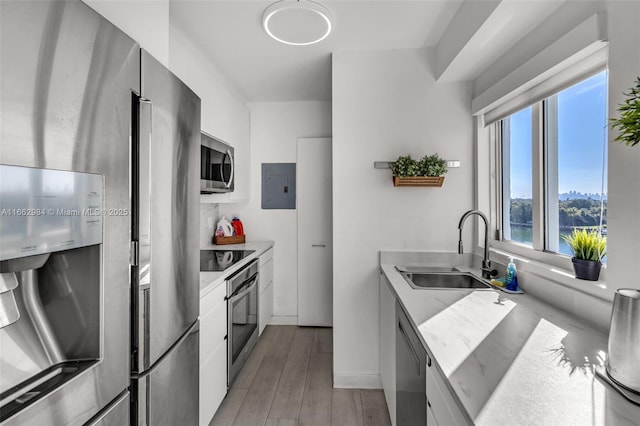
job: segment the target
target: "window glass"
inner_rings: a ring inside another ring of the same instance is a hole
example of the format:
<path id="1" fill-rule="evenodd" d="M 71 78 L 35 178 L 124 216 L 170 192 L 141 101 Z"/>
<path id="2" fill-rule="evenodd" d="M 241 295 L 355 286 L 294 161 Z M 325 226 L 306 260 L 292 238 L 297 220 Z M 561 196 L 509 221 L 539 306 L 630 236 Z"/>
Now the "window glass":
<path id="1" fill-rule="evenodd" d="M 531 246 L 532 242 L 532 107 L 527 107 L 502 120 L 501 125 L 502 153 L 502 223 L 503 239 L 520 243 Z"/>
<path id="2" fill-rule="evenodd" d="M 607 76 L 605 71 L 560 92 L 544 101 L 545 165 L 545 223 L 545 250 L 570 255 L 572 251 L 561 236 L 571 233 L 575 227 L 599 228 L 602 222 L 602 234 L 606 233 L 607 117 Z"/>
<path id="3" fill-rule="evenodd" d="M 502 239 L 526 245 L 535 249 L 568 255 L 573 253 L 563 238 L 577 228 L 595 229 L 606 235 L 607 210 L 607 72 L 603 71 L 551 96 L 500 121 L 498 129 L 501 141 L 502 183 L 501 210 L 502 226 Z M 531 132 L 540 125 L 541 132 Z M 533 165 L 540 168 L 533 171 Z"/>

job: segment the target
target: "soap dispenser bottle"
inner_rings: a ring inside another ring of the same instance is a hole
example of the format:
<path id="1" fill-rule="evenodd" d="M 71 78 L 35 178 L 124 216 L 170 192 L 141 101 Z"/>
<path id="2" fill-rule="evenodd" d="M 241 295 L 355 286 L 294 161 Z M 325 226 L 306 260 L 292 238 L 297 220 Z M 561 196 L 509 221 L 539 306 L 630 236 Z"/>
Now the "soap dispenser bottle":
<path id="1" fill-rule="evenodd" d="M 517 272 L 516 267 L 513 261 L 513 257 L 510 257 L 506 272 L 506 289 L 510 291 L 518 291 L 518 285 Z"/>

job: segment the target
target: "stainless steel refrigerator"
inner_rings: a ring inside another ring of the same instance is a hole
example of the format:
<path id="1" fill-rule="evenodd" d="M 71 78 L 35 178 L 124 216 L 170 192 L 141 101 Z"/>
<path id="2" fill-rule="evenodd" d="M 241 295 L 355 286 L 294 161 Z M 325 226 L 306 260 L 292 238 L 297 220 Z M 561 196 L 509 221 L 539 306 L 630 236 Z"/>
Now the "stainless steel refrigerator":
<path id="1" fill-rule="evenodd" d="M 0 196 L 0 207 L 9 212 L 0 219 L 0 423 L 10 425 L 32 424 L 97 425 L 148 424 L 197 424 L 198 411 L 198 233 L 200 99 L 129 37 L 80 1 L 4 1 L 0 2 Z"/>
<path id="2" fill-rule="evenodd" d="M 134 403 L 132 410 L 132 424 L 168 425 L 198 424 L 199 323 L 199 248 L 198 244 L 199 208 L 200 99 L 185 85 L 143 49 L 141 56 L 141 96 L 134 95 L 134 118 L 133 162 L 132 281 L 132 396 Z"/>

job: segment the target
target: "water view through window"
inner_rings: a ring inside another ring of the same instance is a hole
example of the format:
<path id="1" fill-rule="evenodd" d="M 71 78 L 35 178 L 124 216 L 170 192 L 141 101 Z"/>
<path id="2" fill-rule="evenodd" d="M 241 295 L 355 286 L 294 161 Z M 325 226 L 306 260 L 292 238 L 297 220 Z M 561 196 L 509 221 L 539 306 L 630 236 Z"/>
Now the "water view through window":
<path id="1" fill-rule="evenodd" d="M 571 250 L 562 237 L 571 233 L 574 228 L 600 229 L 606 235 L 607 179 L 607 73 L 602 72 L 562 91 L 542 101 L 544 149 L 544 175 L 543 202 L 545 214 L 544 233 L 545 237 L 544 250 L 571 255 Z M 532 114 L 531 106 L 514 114 L 502 121 L 503 161 L 503 239 L 533 246 L 532 211 Z"/>
<path id="2" fill-rule="evenodd" d="M 527 245 L 532 246 L 532 134 L 532 107 L 527 107 L 502 121 L 501 125 L 502 133 L 503 190 L 503 239 L 512 241 Z"/>

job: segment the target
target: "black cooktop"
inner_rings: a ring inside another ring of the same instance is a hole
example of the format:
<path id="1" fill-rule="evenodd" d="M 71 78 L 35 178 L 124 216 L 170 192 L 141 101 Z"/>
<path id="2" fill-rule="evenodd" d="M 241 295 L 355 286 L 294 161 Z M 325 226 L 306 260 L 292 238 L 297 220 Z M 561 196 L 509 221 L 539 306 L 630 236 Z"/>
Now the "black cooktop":
<path id="1" fill-rule="evenodd" d="M 254 250 L 200 250 L 200 271 L 223 271 L 254 252 Z"/>

